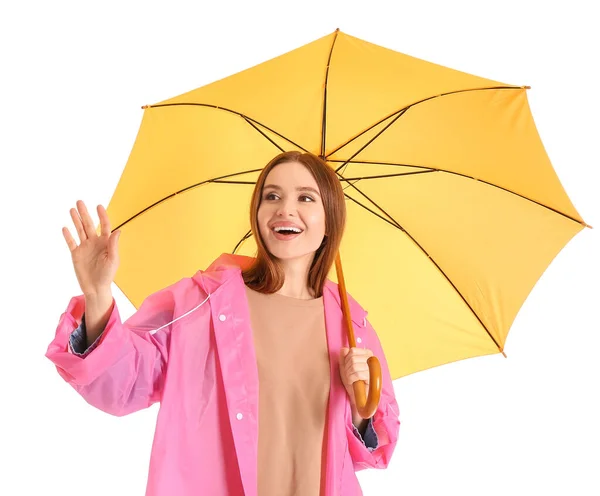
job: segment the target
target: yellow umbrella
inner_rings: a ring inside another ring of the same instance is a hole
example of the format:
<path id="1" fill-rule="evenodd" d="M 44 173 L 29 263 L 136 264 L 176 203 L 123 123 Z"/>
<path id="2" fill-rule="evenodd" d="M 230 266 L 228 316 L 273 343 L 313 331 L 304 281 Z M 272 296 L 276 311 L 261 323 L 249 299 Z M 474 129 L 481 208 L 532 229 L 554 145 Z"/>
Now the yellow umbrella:
<path id="1" fill-rule="evenodd" d="M 122 231 L 120 246 L 121 263 L 115 282 L 136 308 L 147 295 L 205 267 L 224 251 L 254 256 L 255 244 L 249 234 L 248 208 L 254 183 L 262 167 L 280 151 L 304 150 L 321 156 L 338 172 L 347 196 L 348 222 L 340 251 L 349 290 L 366 309 L 382 343 L 393 378 L 465 358 L 503 352 L 507 335 L 516 315 L 537 280 L 566 243 L 586 225 L 570 201 L 549 161 L 530 114 L 525 86 L 514 86 L 471 75 L 395 52 L 337 31 L 309 44 L 237 74 L 173 98 L 146 107 L 136 141 L 108 209 L 112 224 Z"/>

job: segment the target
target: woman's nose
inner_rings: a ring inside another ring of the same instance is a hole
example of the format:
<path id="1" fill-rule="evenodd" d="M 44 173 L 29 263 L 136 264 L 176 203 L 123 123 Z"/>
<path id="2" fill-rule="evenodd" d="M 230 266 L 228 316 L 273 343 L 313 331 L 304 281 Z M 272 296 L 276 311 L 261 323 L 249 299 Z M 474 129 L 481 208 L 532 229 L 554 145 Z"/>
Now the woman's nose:
<path id="1" fill-rule="evenodd" d="M 277 215 L 280 216 L 286 216 L 293 215 L 295 212 L 295 206 L 293 200 L 289 199 L 282 199 L 279 203 L 277 210 Z"/>

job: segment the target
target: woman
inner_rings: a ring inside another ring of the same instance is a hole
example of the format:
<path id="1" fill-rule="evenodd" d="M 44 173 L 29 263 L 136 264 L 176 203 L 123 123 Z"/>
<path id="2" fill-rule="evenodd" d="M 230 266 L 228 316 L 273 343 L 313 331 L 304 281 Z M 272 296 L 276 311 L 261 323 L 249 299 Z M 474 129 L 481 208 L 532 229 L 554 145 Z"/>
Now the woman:
<path id="1" fill-rule="evenodd" d="M 250 221 L 259 251 L 255 259 L 223 253 L 210 267 L 149 296 L 134 315 L 122 324 L 110 289 L 118 264 L 118 231 L 111 233 L 109 219 L 102 205 L 97 208 L 102 230 L 99 236 L 82 201 L 70 213 L 80 241 L 78 245 L 66 227 L 63 231 L 83 295 L 73 298 L 62 317 L 46 356 L 54 362 L 60 375 L 90 404 L 116 416 L 126 415 L 160 402 L 146 495 L 276 496 L 352 496 L 362 494 L 355 472 L 368 467 L 386 468 L 395 447 L 399 430 L 398 409 L 384 353 L 363 309 L 349 296 L 349 303 L 357 337 L 364 347 L 348 350 L 337 284 L 325 279 L 339 247 L 345 223 L 345 204 L 342 189 L 333 169 L 313 154 L 289 152 L 276 156 L 260 173 L 251 202 Z M 351 383 L 369 378 L 366 360 L 375 353 L 382 366 L 382 395 L 376 414 L 366 422 L 357 414 Z"/>

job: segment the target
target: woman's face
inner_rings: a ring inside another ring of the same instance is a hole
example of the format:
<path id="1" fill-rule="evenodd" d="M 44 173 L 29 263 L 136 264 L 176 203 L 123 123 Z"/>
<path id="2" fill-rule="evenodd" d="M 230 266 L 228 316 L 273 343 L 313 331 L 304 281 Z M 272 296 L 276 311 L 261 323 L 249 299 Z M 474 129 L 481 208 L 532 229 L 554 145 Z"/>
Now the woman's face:
<path id="1" fill-rule="evenodd" d="M 287 162 L 275 166 L 266 177 L 257 216 L 259 229 L 265 244 L 270 253 L 278 259 L 287 260 L 305 257 L 314 254 L 321 244 L 325 233 L 325 213 L 318 186 L 313 176 L 305 166 L 298 162 Z"/>

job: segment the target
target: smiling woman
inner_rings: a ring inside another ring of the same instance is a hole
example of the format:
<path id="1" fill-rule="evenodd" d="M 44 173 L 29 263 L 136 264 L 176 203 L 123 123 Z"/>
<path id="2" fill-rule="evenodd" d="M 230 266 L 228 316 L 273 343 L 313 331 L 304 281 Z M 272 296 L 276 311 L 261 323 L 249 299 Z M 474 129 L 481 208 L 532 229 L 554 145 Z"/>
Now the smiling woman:
<path id="1" fill-rule="evenodd" d="M 315 155 L 293 151 L 280 154 L 270 161 L 260 174 L 251 200 L 250 217 L 252 231 L 256 233 L 257 257 L 250 269 L 244 271 L 244 279 L 247 285 L 255 290 L 270 293 L 281 291 L 294 297 L 321 296 L 323 284 L 334 261 L 342 239 L 346 218 L 345 200 L 340 182 L 333 169 Z M 304 267 L 300 280 L 284 275 L 284 267 L 292 268 L 291 273 L 296 274 L 300 266 Z M 308 288 L 304 288 L 293 280 L 303 281 L 308 281 Z M 287 235 L 284 228 L 293 229 Z"/>
<path id="2" fill-rule="evenodd" d="M 66 227 L 63 231 L 83 295 L 73 298 L 60 320 L 55 337 L 46 354 L 61 375 L 89 404 L 120 417 L 160 402 L 146 496 L 191 496 L 200 492 L 214 496 L 315 496 L 362 495 L 356 471 L 366 468 L 387 468 L 398 439 L 399 413 L 389 370 L 378 336 L 366 320 L 366 312 L 348 295 L 352 321 L 361 327 L 362 348 L 348 349 L 339 289 L 327 276 L 340 246 L 346 219 L 344 194 L 335 172 L 320 158 L 309 153 L 289 152 L 278 155 L 262 170 L 251 198 L 250 221 L 258 248 L 256 258 L 223 253 L 212 265 L 147 297 L 133 317 L 122 323 L 110 288 L 118 266 L 119 231 L 111 231 L 108 215 L 102 206 L 97 207 L 102 229 L 98 234 L 83 201 L 70 213 L 79 238 L 79 245 Z M 370 379 L 368 360 L 373 354 L 380 360 L 382 380 L 381 399 L 373 417 L 364 420 L 358 411 L 352 384 Z"/>

